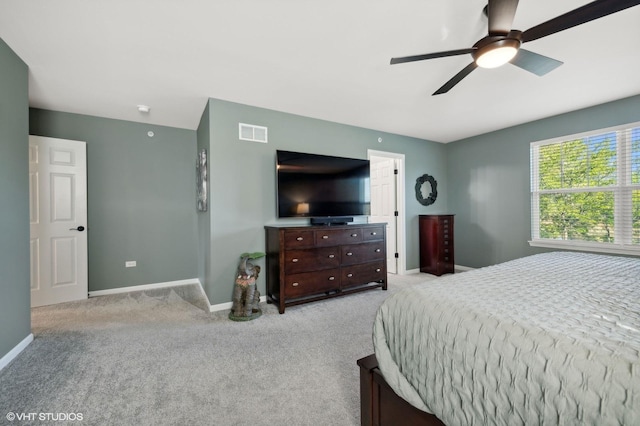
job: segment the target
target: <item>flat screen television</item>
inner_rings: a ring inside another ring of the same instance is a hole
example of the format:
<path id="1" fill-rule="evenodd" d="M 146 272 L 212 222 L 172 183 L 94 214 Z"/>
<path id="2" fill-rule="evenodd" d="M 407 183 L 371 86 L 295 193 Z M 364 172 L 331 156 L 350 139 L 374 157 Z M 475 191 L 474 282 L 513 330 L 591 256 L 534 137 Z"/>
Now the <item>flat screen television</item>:
<path id="1" fill-rule="evenodd" d="M 278 150 L 276 154 L 277 160 L 276 170 L 277 176 L 277 212 L 279 218 L 302 217 L 320 218 L 337 217 L 350 217 L 370 214 L 370 161 L 366 160 L 322 155 Z"/>

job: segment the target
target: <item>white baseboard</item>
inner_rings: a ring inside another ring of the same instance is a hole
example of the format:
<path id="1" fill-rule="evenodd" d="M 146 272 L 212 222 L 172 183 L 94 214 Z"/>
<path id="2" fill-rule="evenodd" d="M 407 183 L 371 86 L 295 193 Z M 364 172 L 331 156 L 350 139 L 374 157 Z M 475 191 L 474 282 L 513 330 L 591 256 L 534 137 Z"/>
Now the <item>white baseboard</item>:
<path id="1" fill-rule="evenodd" d="M 171 287 L 177 286 L 194 284 L 198 284 L 202 291 L 202 286 L 198 278 L 194 279 L 189 279 L 158 283 L 116 288 L 104 290 L 92 291 L 89 292 L 89 297 L 93 297 L 100 296 L 117 294 L 126 293 L 136 291 L 141 291 Z"/>
<path id="2" fill-rule="evenodd" d="M 141 291 L 186 285 L 197 284 L 209 306 L 209 312 L 216 312 L 232 308 L 233 302 L 229 302 L 211 305 L 199 279 L 195 278 L 196 279 L 191 279 L 149 284 L 125 287 L 103 290 L 93 291 L 89 292 L 89 297 L 93 297 L 118 294 L 136 291 Z M 262 295 L 259 302 L 267 302 L 267 297 Z"/>
<path id="3" fill-rule="evenodd" d="M 210 305 L 210 312 L 215 312 L 225 310 L 229 310 L 232 308 L 233 302 L 225 302 L 227 303 L 223 303 L 214 305 Z M 267 298 L 266 296 L 262 296 L 261 295 L 260 300 L 261 303 L 266 302 Z"/>
<path id="4" fill-rule="evenodd" d="M 455 270 L 465 272 L 465 271 L 469 271 L 475 269 L 475 268 L 459 265 L 456 264 L 455 266 Z"/>
<path id="5" fill-rule="evenodd" d="M 11 350 L 5 355 L 0 359 L 0 371 L 7 365 L 15 358 L 32 342 L 34 338 L 32 333 L 31 333 Z"/>
<path id="6" fill-rule="evenodd" d="M 475 269 L 475 268 L 459 265 L 455 264 L 457 265 L 454 265 L 454 270 L 463 272 Z M 414 274 L 420 273 L 421 272 L 419 268 L 415 268 L 417 269 L 406 270 L 405 275 Z"/>

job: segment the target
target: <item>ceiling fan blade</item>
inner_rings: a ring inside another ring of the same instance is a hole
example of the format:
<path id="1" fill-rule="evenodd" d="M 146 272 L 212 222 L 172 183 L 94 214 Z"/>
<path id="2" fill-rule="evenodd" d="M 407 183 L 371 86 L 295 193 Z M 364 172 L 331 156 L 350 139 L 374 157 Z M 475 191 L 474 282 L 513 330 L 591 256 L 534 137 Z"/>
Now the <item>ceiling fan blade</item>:
<path id="1" fill-rule="evenodd" d="M 522 42 L 528 42 L 583 24 L 640 4 L 640 0 L 597 0 L 586 5 L 552 19 L 529 29 L 522 33 Z"/>
<path id="2" fill-rule="evenodd" d="M 447 82 L 435 92 L 431 95 L 433 96 L 446 93 L 450 90 L 456 85 L 463 79 L 478 67 L 474 61 L 462 70 Z"/>
<path id="3" fill-rule="evenodd" d="M 563 62 L 520 48 L 517 54 L 510 62 L 514 65 L 539 76 L 543 76 L 563 64 Z"/>
<path id="4" fill-rule="evenodd" d="M 463 49 L 446 51 L 427 54 L 417 55 L 404 57 L 394 58 L 391 59 L 390 64 L 394 64 L 424 60 L 437 58 L 467 54 L 473 53 L 477 48 L 469 48 L 467 49 Z"/>
<path id="5" fill-rule="evenodd" d="M 518 0 L 489 0 L 488 3 L 487 12 L 489 24 L 489 35 L 503 34 L 507 34 L 512 30 L 512 26 L 518 4 Z"/>

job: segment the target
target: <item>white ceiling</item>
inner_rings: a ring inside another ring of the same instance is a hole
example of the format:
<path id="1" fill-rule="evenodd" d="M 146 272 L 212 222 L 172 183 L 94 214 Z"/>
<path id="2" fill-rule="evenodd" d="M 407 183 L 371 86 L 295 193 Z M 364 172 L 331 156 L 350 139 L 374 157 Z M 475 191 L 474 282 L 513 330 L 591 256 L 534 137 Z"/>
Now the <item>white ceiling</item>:
<path id="1" fill-rule="evenodd" d="M 486 33 L 487 19 L 481 12 L 487 0 L 54 0 L 1 0 L 0 5 L 0 37 L 29 65 L 30 105 L 34 107 L 191 129 L 197 128 L 207 98 L 211 97 L 295 114 L 442 142 L 447 142 L 605 102 L 640 94 L 640 6 L 525 44 L 526 49 L 563 61 L 564 65 L 541 78 L 509 64 L 496 70 L 477 69 L 447 94 L 431 97 L 432 93 L 472 60 L 468 55 L 389 66 L 390 57 L 472 47 Z M 523 30 L 590 2 L 582 0 L 520 0 L 513 28 Z M 138 103 L 151 106 L 150 114 L 137 112 Z"/>

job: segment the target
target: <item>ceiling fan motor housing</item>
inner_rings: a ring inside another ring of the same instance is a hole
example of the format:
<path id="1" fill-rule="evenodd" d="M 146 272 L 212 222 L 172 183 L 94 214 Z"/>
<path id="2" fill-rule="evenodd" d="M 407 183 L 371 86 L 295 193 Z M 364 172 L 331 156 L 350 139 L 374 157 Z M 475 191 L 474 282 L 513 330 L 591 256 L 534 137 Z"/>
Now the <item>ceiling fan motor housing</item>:
<path id="1" fill-rule="evenodd" d="M 493 68 L 504 64 L 513 58 L 522 44 L 520 37 L 522 33 L 517 30 L 513 30 L 505 35 L 490 35 L 480 40 L 473 46 L 476 50 L 471 54 L 477 65 L 486 68 Z"/>

